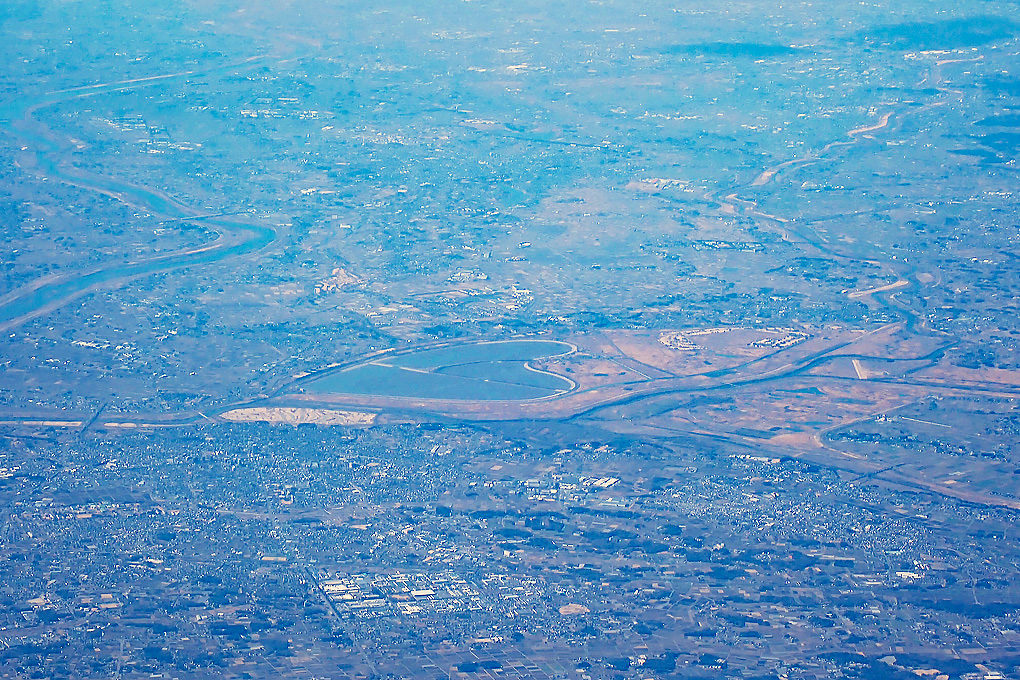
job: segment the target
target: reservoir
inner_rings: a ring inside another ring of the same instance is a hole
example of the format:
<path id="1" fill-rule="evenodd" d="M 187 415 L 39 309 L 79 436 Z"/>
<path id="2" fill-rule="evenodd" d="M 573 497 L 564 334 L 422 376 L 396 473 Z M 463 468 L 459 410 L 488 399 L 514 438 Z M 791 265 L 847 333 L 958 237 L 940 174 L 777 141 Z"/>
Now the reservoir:
<path id="1" fill-rule="evenodd" d="M 532 368 L 530 361 L 567 354 L 574 350 L 573 346 L 563 342 L 539 340 L 512 340 L 508 341 L 468 344 L 430 349 L 381 358 L 309 380 L 304 386 L 307 392 L 453 400 L 528 400 L 552 396 L 573 389 L 573 383 L 564 377 Z"/>

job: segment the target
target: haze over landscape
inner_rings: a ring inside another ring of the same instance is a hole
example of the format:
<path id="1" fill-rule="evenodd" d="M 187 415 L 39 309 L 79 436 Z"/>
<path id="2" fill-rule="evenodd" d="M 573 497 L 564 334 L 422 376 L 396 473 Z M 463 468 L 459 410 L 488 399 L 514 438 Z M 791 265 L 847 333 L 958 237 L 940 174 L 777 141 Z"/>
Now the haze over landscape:
<path id="1" fill-rule="evenodd" d="M 1020 181 L 1020 6 L 1013 0 L 909 0 L 901 3 L 740 1 L 406 2 L 3 0 L 0 12 L 0 488 L 0 678 L 855 678 L 995 680 L 1020 677 L 1020 304 Z"/>

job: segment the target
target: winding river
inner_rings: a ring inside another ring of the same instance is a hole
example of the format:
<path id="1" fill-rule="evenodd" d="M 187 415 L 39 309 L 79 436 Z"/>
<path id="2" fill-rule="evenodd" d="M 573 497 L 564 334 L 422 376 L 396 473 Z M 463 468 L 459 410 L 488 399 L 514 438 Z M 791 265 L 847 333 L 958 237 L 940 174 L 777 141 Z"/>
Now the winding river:
<path id="1" fill-rule="evenodd" d="M 97 269 L 83 273 L 39 279 L 0 298 L 0 329 L 9 328 L 62 305 L 93 290 L 111 288 L 137 277 L 202 264 L 207 264 L 261 250 L 275 241 L 278 235 L 273 228 L 222 216 L 209 216 L 159 192 L 124 181 L 89 173 L 62 164 L 57 160 L 63 148 L 32 116 L 37 110 L 66 100 L 94 96 L 107 92 L 140 88 L 172 78 L 192 77 L 193 71 L 175 74 L 101 84 L 43 95 L 38 101 L 16 101 L 0 106 L 0 118 L 6 131 L 21 142 L 23 154 L 18 160 L 18 165 L 32 174 L 112 197 L 124 203 L 168 220 L 200 220 L 214 228 L 220 237 L 208 244 L 173 253 Z M 206 72 L 211 73 L 239 68 L 237 63 Z M 242 65 L 254 64 L 259 58 L 245 60 Z"/>

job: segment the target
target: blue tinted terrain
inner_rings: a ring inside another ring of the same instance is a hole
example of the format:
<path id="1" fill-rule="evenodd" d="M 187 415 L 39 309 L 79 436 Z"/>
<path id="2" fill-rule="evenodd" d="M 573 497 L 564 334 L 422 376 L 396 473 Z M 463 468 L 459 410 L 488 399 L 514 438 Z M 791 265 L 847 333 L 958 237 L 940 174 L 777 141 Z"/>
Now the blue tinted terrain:
<path id="1" fill-rule="evenodd" d="M 2 678 L 549 678 L 589 680 L 857 678 L 999 680 L 1020 677 L 1020 386 L 1020 192 L 1020 7 L 1015 0 L 792 1 L 595 0 L 587 1 L 0 0 L 0 651 Z"/>

